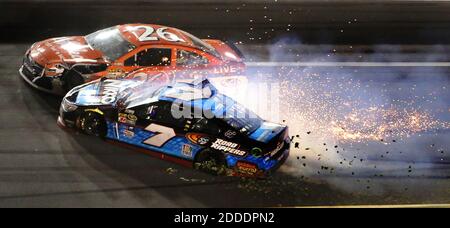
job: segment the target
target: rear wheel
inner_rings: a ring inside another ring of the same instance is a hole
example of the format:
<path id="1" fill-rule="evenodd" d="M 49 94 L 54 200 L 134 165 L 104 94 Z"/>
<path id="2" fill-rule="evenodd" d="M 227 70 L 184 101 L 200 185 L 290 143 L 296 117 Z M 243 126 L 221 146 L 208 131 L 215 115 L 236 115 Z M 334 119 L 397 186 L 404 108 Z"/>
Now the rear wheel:
<path id="1" fill-rule="evenodd" d="M 82 132 L 86 134 L 103 138 L 106 137 L 107 128 L 106 123 L 103 116 L 97 113 L 93 112 L 88 112 L 81 116 L 81 117 L 79 121 L 79 127 Z"/>
<path id="2" fill-rule="evenodd" d="M 197 156 L 195 162 L 195 168 L 203 172 L 204 172 L 215 175 L 225 175 L 227 172 L 227 165 L 225 157 L 222 153 L 214 152 L 208 149 L 201 151 Z"/>

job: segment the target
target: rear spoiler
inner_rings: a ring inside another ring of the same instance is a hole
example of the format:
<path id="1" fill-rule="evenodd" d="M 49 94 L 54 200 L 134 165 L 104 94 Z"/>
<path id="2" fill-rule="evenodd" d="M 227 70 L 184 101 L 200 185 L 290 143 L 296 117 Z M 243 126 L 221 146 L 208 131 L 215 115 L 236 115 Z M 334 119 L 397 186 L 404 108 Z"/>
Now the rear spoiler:
<path id="1" fill-rule="evenodd" d="M 245 57 L 241 51 L 234 43 L 229 41 L 225 41 L 224 43 L 228 45 L 242 60 L 245 60 Z"/>

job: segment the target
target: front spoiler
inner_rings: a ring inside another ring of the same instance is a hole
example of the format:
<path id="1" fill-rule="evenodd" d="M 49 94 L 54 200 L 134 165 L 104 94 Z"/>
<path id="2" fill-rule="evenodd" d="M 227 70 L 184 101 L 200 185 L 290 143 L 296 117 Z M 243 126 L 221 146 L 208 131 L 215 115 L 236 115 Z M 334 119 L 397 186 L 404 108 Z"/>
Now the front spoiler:
<path id="1" fill-rule="evenodd" d="M 241 177 L 250 178 L 259 178 L 264 179 L 268 178 L 272 175 L 285 163 L 288 158 L 290 154 L 290 149 L 285 149 L 283 153 L 280 157 L 276 165 L 268 170 L 259 170 L 258 172 L 251 174 L 243 173 L 238 170 L 234 167 L 235 168 L 230 168 L 231 174 L 230 172 L 229 176 Z"/>

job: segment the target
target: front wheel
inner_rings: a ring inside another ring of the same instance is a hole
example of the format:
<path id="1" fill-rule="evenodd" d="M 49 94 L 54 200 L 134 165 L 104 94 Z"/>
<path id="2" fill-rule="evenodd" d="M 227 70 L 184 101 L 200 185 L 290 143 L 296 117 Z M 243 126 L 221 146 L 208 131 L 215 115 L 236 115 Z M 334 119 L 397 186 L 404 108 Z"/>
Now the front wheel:
<path id="1" fill-rule="evenodd" d="M 95 136 L 103 138 L 106 137 L 107 128 L 106 123 L 104 119 L 100 114 L 92 112 L 87 112 L 80 118 L 79 123 L 79 127 L 82 132 L 88 135 Z"/>
<path id="2" fill-rule="evenodd" d="M 200 171 L 215 175 L 224 175 L 227 173 L 227 169 L 226 160 L 223 154 L 221 153 L 211 151 L 208 149 L 202 151 L 197 155 L 195 163 L 195 168 Z"/>

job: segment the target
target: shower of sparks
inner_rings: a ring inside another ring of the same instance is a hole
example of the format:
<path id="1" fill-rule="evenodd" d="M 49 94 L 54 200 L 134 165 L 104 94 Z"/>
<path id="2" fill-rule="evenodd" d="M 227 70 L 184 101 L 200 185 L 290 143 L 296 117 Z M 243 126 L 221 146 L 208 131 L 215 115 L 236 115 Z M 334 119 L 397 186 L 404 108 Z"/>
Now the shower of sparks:
<path id="1" fill-rule="evenodd" d="M 331 131 L 333 135 L 342 140 L 382 140 L 386 138 L 399 138 L 408 137 L 412 134 L 429 131 L 435 129 L 448 128 L 445 123 L 436 120 L 428 113 L 410 109 L 406 110 L 393 107 L 386 109 L 380 109 L 376 107 L 373 107 L 368 109 L 354 110 L 342 119 L 331 122 Z"/>
<path id="2" fill-rule="evenodd" d="M 391 89 L 389 84 L 376 88 L 370 88 L 374 83 L 367 83 L 356 80 L 352 77 L 327 74 L 312 73 L 307 70 L 300 71 L 293 68 L 283 67 L 275 74 L 280 85 L 281 118 L 289 125 L 292 135 L 301 132 L 312 132 L 316 135 L 339 142 L 346 141 L 361 142 L 371 140 L 377 141 L 390 138 L 400 139 L 414 134 L 427 133 L 444 129 L 450 129 L 450 122 L 439 120 L 429 111 L 416 106 L 414 98 L 405 100 L 389 100 L 384 93 Z M 417 87 L 411 87 L 411 93 L 415 91 Z"/>

